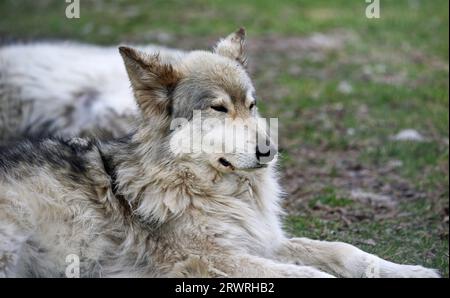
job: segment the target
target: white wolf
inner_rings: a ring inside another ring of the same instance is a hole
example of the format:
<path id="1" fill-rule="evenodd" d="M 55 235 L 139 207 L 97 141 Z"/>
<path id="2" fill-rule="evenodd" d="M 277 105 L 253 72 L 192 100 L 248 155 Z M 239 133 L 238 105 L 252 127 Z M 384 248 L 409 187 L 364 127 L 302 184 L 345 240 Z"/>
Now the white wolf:
<path id="1" fill-rule="evenodd" d="M 266 144 L 272 144 L 268 134 L 254 129 L 245 137 L 250 151 L 230 153 L 177 150 L 171 150 L 175 140 L 189 140 L 192 136 L 185 127 L 191 126 L 202 134 L 211 131 L 194 123 L 194 111 L 198 110 L 208 119 L 239 121 L 250 125 L 259 121 L 253 85 L 245 69 L 244 32 L 242 28 L 219 42 L 213 52 L 202 51 L 182 52 L 170 51 L 157 55 L 126 47 L 119 48 L 126 68 L 120 63 L 113 50 L 71 45 L 61 46 L 40 45 L 3 48 L 0 54 L 1 91 L 2 109 L 5 100 L 13 106 L 16 98 L 23 102 L 32 101 L 29 114 L 17 113 L 18 120 L 7 120 L 6 135 L 17 128 L 33 134 L 33 126 L 51 119 L 49 126 L 58 131 L 62 126 L 58 99 L 70 105 L 79 97 L 96 108 L 74 113 L 73 117 L 84 117 L 81 126 L 104 112 L 105 107 L 123 113 L 122 103 L 131 109 L 135 124 L 126 137 L 106 142 L 81 139 L 64 140 L 51 138 L 35 141 L 27 141 L 0 150 L 0 276 L 64 276 L 66 255 L 79 255 L 81 276 L 124 276 L 149 277 L 174 276 L 283 277 L 438 277 L 434 270 L 418 266 L 396 264 L 364 252 L 350 244 L 286 237 L 281 227 L 280 192 L 274 169 L 275 160 L 261 162 L 268 152 L 261 152 L 256 132 L 262 135 Z M 170 130 L 172 120 L 181 118 L 188 119 L 176 129 Z M 77 125 L 67 125 L 68 133 L 79 132 L 78 119 L 72 119 Z M 130 80 L 137 107 L 132 103 L 126 73 Z M 269 154 L 276 149 L 269 145 Z"/>

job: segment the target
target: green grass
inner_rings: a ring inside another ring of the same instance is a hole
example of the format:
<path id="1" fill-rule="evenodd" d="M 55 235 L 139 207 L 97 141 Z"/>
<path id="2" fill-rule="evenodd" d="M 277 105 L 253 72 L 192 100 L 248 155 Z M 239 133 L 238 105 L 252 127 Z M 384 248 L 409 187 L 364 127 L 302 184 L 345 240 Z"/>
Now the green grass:
<path id="1" fill-rule="evenodd" d="M 164 0 L 142 1 L 117 1 L 81 0 L 81 18 L 69 20 L 64 16 L 65 2 L 57 0 L 38 1 L 18 0 L 5 0 L 0 2 L 0 37 L 7 39 L 72 39 L 103 44 L 114 44 L 121 41 L 150 42 L 155 40 L 155 34 L 162 32 L 171 34 L 170 45 L 183 46 L 181 39 L 199 40 L 201 44 L 227 34 L 242 25 L 247 28 L 250 39 L 267 36 L 286 37 L 306 37 L 317 32 L 336 35 L 346 32 L 352 36 L 341 49 L 322 52 L 322 59 L 312 59 L 308 55 L 292 58 L 276 53 L 261 56 L 256 63 L 266 63 L 264 58 L 273 58 L 276 62 L 255 73 L 254 80 L 263 102 L 260 107 L 269 116 L 284 115 L 280 120 L 282 127 L 280 139 L 288 144 L 283 149 L 282 168 L 293 167 L 300 172 L 308 170 L 297 165 L 299 157 L 294 149 L 300 147 L 317 151 L 319 156 L 330 154 L 346 156 L 349 151 L 356 152 L 355 160 L 367 167 L 380 168 L 393 159 L 403 164 L 396 173 L 426 195 L 413 200 L 399 199 L 398 217 L 381 220 L 362 220 L 349 226 L 338 220 L 330 220 L 316 212 L 301 210 L 303 216 L 289 216 L 286 222 L 287 229 L 293 234 L 329 240 L 338 240 L 352 243 L 390 260 L 405 263 L 417 263 L 437 268 L 448 277 L 448 223 L 443 223 L 442 209 L 448 208 L 449 75 L 448 71 L 449 55 L 449 2 L 445 0 L 422 1 L 392 0 L 381 1 L 381 18 L 368 20 L 364 14 L 366 2 L 358 0 L 288 0 L 282 1 L 264 0 L 172 1 Z M 318 203 L 334 208 L 343 208 L 351 212 L 368 206 L 362 206 L 340 195 L 341 191 L 330 185 L 322 185 L 308 205 L 313 209 Z M 400 143 L 391 140 L 391 136 L 403 128 L 413 128 L 427 137 L 427 143 Z M 348 94 L 338 93 L 338 86 L 343 81 L 349 82 L 354 90 Z M 274 86 L 288 90 L 279 100 L 272 100 L 276 95 Z M 301 65 L 301 76 L 291 74 L 289 67 L 293 64 Z M 336 166 L 329 171 L 328 178 L 339 177 L 341 170 Z M 264 79 L 265 72 L 275 71 L 274 79 Z M 387 175 L 378 179 L 389 181 L 392 177 Z M 366 244 L 367 239 L 372 239 L 377 245 Z"/>
<path id="2" fill-rule="evenodd" d="M 435 228 L 431 220 L 425 220 L 419 223 L 411 220 L 411 218 L 406 217 L 394 220 L 386 220 L 382 222 L 377 222 L 366 220 L 350 226 L 346 226 L 341 222 L 320 219 L 316 217 L 291 217 L 286 220 L 286 229 L 296 236 L 324 240 L 345 242 L 353 244 L 366 251 L 377 255 L 385 259 L 398 263 L 421 264 L 433 268 L 439 268 L 444 275 L 448 277 L 448 256 L 449 246 L 448 241 L 436 241 L 432 234 L 428 230 Z"/>
<path id="3" fill-rule="evenodd" d="M 444 0 L 432 1 L 421 1 L 419 7 L 415 7 L 413 1 L 399 0 L 383 0 L 380 20 L 368 20 L 364 14 L 366 5 L 364 1 L 352 0 L 317 0 L 313 1 L 303 0 L 287 0 L 283 1 L 261 0 L 238 1 L 230 0 L 203 1 L 159 0 L 148 1 L 128 0 L 108 1 L 81 0 L 81 18 L 68 20 L 64 14 L 66 2 L 54 0 L 39 1 L 17 0 L 3 0 L 0 5 L 1 16 L 0 21 L 0 33 L 7 34 L 15 33 L 28 36 L 77 37 L 84 40 L 108 43 L 119 41 L 128 36 L 139 36 L 143 33 L 155 30 L 162 30 L 183 35 L 198 36 L 227 33 L 242 25 L 246 26 L 251 34 L 268 34 L 273 33 L 287 35 L 304 34 L 344 27 L 353 28 L 361 32 L 363 37 L 374 43 L 399 45 L 407 40 L 413 47 L 428 48 L 448 59 L 448 2 Z M 440 38 L 447 36 L 446 41 Z M 434 34 L 438 30 L 440 36 Z"/>
<path id="4" fill-rule="evenodd" d="M 329 188 L 325 188 L 319 196 L 317 196 L 309 202 L 309 207 L 312 208 L 316 207 L 318 203 L 332 207 L 343 207 L 351 205 L 355 202 L 354 201 L 350 199 L 344 197 L 338 196 L 333 188 L 327 187 Z"/>

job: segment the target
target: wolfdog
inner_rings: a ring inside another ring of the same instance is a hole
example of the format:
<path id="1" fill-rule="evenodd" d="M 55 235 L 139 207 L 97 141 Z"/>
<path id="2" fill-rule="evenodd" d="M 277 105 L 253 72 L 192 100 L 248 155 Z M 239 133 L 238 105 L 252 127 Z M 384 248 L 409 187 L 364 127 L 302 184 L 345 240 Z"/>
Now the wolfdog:
<path id="1" fill-rule="evenodd" d="M 261 120 L 257 110 L 255 90 L 246 70 L 245 31 L 241 29 L 218 42 L 213 51 L 192 51 L 168 58 L 162 54 L 148 53 L 129 47 L 119 47 L 138 108 L 135 123 L 126 136 L 110 141 L 103 141 L 79 138 L 48 138 L 35 141 L 27 140 L 1 150 L 0 157 L 0 276 L 59 277 L 67 276 L 67 256 L 79 258 L 79 275 L 83 277 L 384 277 L 439 277 L 436 271 L 419 266 L 395 264 L 365 252 L 349 244 L 287 237 L 281 227 L 280 190 L 275 172 L 276 150 L 268 129 L 257 125 Z M 213 135 L 214 146 L 222 147 L 222 138 L 215 138 L 220 130 L 229 133 L 222 120 L 245 123 L 249 133 L 235 135 L 245 139 L 246 150 L 238 146 L 232 151 L 185 150 L 176 144 L 198 144 L 192 132 L 202 135 Z M 202 121 L 196 121 L 194 111 L 201 111 Z M 213 118 L 216 124 L 203 125 Z"/>

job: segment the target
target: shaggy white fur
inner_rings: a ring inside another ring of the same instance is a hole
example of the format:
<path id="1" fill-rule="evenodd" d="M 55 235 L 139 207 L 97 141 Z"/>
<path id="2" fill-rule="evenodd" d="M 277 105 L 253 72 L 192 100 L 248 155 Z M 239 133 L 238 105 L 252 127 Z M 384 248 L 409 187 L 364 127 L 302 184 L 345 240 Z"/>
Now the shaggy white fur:
<path id="1" fill-rule="evenodd" d="M 201 110 L 207 117 L 240 119 L 248 124 L 260 121 L 259 116 L 252 106 L 254 88 L 245 70 L 244 31 L 240 30 L 220 42 L 213 52 L 197 51 L 187 53 L 151 47 L 144 52 L 125 47 L 119 49 L 126 64 L 124 69 L 116 50 L 71 44 L 59 45 L 40 44 L 5 47 L 0 50 L 0 97 L 3 117 L 11 111 L 10 106 L 16 105 L 23 112 L 2 122 L 3 135 L 44 122 L 50 113 L 57 131 L 77 133 L 83 124 L 99 117 L 107 110 L 135 115 L 136 123 L 130 137 L 110 142 L 91 142 L 81 139 L 66 141 L 49 139 L 37 143 L 27 142 L 0 153 L 0 276 L 64 276 L 66 255 L 79 255 L 81 276 L 149 277 L 173 276 L 284 277 L 438 277 L 434 270 L 416 266 L 395 264 L 360 250 L 348 244 L 287 237 L 282 231 L 280 206 L 281 192 L 275 172 L 275 160 L 263 166 L 260 162 L 254 133 L 246 140 L 253 152 L 231 154 L 172 151 L 169 146 L 174 138 L 190 140 L 183 127 L 175 131 L 170 130 L 171 120 L 176 117 L 190 118 L 193 110 Z M 86 112 L 82 112 L 66 125 L 61 125 L 62 106 L 73 106 L 79 90 L 85 90 L 79 100 L 95 100 Z M 137 107 L 133 103 L 126 71 L 130 80 Z M 27 114 L 23 114 L 27 101 L 32 107 Z M 159 56 L 147 53 L 156 50 L 162 50 Z M 204 133 L 200 127 L 194 125 L 195 129 Z"/>

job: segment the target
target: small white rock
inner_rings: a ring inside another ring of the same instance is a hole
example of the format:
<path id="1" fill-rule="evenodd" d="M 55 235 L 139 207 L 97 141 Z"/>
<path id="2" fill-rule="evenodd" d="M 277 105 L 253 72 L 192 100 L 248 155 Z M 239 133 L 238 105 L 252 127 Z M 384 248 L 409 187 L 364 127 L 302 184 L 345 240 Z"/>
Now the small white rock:
<path id="1" fill-rule="evenodd" d="M 355 134 L 355 129 L 353 128 L 348 128 L 347 131 L 347 135 L 352 136 Z"/>
<path id="2" fill-rule="evenodd" d="M 341 81 L 338 86 L 338 91 L 343 94 L 351 94 L 353 91 L 353 87 L 349 82 L 345 81 Z"/>
<path id="3" fill-rule="evenodd" d="M 425 141 L 425 138 L 417 131 L 413 129 L 406 129 L 401 131 L 392 137 L 393 140 L 400 141 L 413 141 L 420 142 Z"/>

